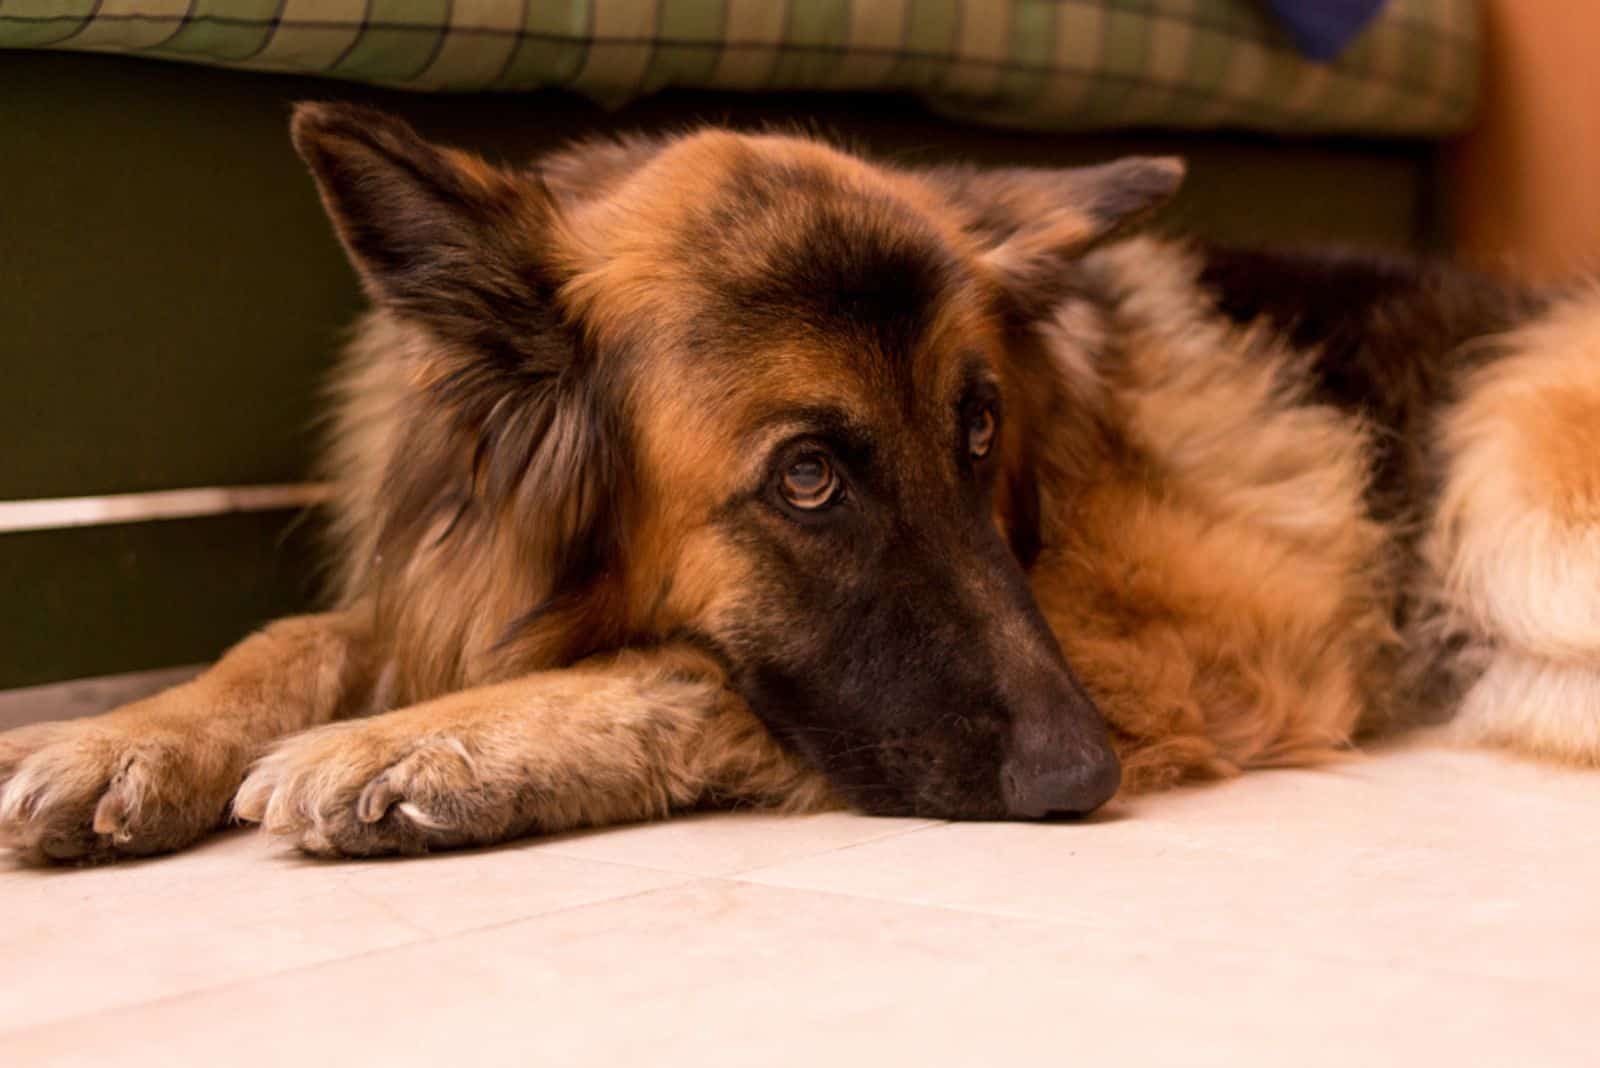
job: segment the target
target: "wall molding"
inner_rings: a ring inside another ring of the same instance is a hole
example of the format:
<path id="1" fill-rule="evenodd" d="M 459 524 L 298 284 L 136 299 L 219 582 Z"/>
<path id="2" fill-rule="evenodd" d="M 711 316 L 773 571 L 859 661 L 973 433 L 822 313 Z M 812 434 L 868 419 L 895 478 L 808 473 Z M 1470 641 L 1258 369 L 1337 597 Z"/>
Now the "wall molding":
<path id="1" fill-rule="evenodd" d="M 299 509 L 322 503 L 332 495 L 330 483 L 297 483 L 291 484 L 207 487 L 97 496 L 0 501 L 0 534 L 209 516 L 235 513 Z"/>

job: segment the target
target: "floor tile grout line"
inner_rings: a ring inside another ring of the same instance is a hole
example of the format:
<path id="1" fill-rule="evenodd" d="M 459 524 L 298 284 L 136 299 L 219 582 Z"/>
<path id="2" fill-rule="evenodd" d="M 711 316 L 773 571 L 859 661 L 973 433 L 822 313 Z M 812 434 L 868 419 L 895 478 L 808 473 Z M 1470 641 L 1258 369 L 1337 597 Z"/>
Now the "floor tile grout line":
<path id="1" fill-rule="evenodd" d="M 825 848 L 818 852 L 801 852 L 779 859 L 749 866 L 711 871 L 691 871 L 679 868 L 665 868 L 655 865 L 635 865 L 630 862 L 615 860 L 602 860 L 585 853 L 563 851 L 558 844 L 545 847 L 550 853 L 568 859 L 592 861 L 646 870 L 708 878 L 727 878 L 797 860 L 828 856 L 860 846 L 889 840 L 948 825 L 948 821 L 928 821 L 919 826 L 885 831 L 863 839 Z"/>
<path id="2" fill-rule="evenodd" d="M 352 953 L 270 971 L 248 978 L 128 1003 L 89 1013 L 69 1015 L 43 1024 L 14 1028 L 0 1028 L 0 1037 L 40 1027 L 53 1026 L 105 1012 L 115 1012 L 240 985 L 388 951 L 428 944 L 516 923 L 534 920 L 587 907 L 623 900 L 661 890 L 674 888 L 702 879 L 717 877 L 615 861 L 564 856 L 560 859 L 628 871 L 636 871 L 671 877 L 669 881 L 654 887 L 538 910 L 492 923 L 441 932 L 418 924 L 352 883 L 350 878 L 362 866 L 349 863 L 349 859 L 327 862 L 329 868 L 340 865 L 342 870 L 334 871 L 335 889 L 351 893 L 415 933 L 416 937 Z M 376 863 L 405 863 L 391 858 Z M 306 870 L 317 870 L 314 862 Z M 287 848 L 283 853 L 293 855 Z"/>
<path id="3" fill-rule="evenodd" d="M 404 915 L 390 903 L 375 897 L 358 886 L 352 885 L 342 874 L 337 883 L 341 890 L 350 893 L 416 933 L 423 938 L 435 936 L 439 933 L 424 926 Z"/>
<path id="4" fill-rule="evenodd" d="M 644 889 L 457 931 L 430 935 L 415 940 L 374 947 L 349 954 L 266 972 L 259 975 L 64 1017 L 39 1024 L 0 1029 L 0 1039 L 22 1036 L 32 1032 L 64 1025 L 94 1017 L 150 1008 L 205 995 L 237 989 L 256 983 L 408 949 L 441 943 L 452 939 L 527 922 L 542 920 L 554 915 L 625 901 L 699 881 L 730 881 L 664 872 L 682 876 L 679 882 Z"/>
<path id="5" fill-rule="evenodd" d="M 492 923 L 443 932 L 421 926 L 394 911 L 390 906 L 350 882 L 350 878 L 360 869 L 358 865 L 349 865 L 338 873 L 341 886 L 355 893 L 364 900 L 388 912 L 424 936 L 415 943 L 399 943 L 395 945 L 414 944 L 471 933 L 525 920 L 531 920 L 611 901 L 620 900 L 658 889 L 665 889 L 708 876 L 659 867 L 561 854 L 535 844 L 532 848 L 516 852 L 527 853 L 542 850 L 565 861 L 578 862 L 616 869 L 672 877 L 673 881 L 656 886 L 611 897 L 606 897 L 538 910 Z M 403 864 L 407 858 L 390 858 L 379 863 Z"/>
<path id="6" fill-rule="evenodd" d="M 762 882 L 753 879 L 731 876 L 721 880 L 766 889 L 824 896 L 1016 922 L 1038 924 L 1053 929 L 1073 929 L 1115 935 L 1120 929 L 1115 925 L 990 908 L 969 907 L 833 889 Z M 1388 970 L 1396 967 L 1396 962 L 1369 960 L 1320 951 L 1241 941 L 1168 934 L 1167 941 L 1174 945 L 1242 950 L 1263 954 L 1296 956 L 1351 968 Z M 1403 967 L 1420 974 L 1442 978 L 1465 978 L 1510 985 L 1566 988 L 1569 984 L 1564 981 L 1481 972 L 1442 969 L 1405 963 Z"/>
<path id="7" fill-rule="evenodd" d="M 597 858 L 576 854 L 560 852 L 554 847 L 541 843 L 536 836 L 523 840 L 513 840 L 513 845 L 518 841 L 524 841 L 528 844 L 527 848 L 506 851 L 520 854 L 537 852 L 566 861 L 590 863 L 613 868 L 667 875 L 697 877 L 705 874 L 619 860 Z M 445 862 L 457 856 L 466 857 L 491 855 L 502 850 L 503 846 L 438 852 L 428 855 L 440 862 Z M 400 857 L 378 858 L 375 863 L 402 865 L 419 858 Z M 353 865 L 348 858 L 333 862 L 350 865 L 340 875 L 351 874 L 360 869 L 366 862 L 358 859 Z"/>
<path id="8" fill-rule="evenodd" d="M 885 832 L 869 838 L 830 848 L 818 853 L 812 853 L 729 871 L 720 877 L 736 880 L 743 876 L 802 859 L 808 860 L 826 856 L 833 856 L 863 846 L 885 842 L 936 829 L 949 826 L 949 821 L 930 821 L 920 826 Z"/>

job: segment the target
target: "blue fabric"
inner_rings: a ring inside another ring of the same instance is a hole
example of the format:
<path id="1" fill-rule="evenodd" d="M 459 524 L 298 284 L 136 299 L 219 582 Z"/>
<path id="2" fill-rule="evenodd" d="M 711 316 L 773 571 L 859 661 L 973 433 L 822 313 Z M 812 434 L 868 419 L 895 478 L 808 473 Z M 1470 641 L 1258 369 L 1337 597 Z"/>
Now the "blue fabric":
<path id="1" fill-rule="evenodd" d="M 1334 60 L 1378 13 L 1386 0 L 1267 0 L 1268 5 L 1286 27 L 1299 50 L 1310 58 L 1321 61 Z"/>

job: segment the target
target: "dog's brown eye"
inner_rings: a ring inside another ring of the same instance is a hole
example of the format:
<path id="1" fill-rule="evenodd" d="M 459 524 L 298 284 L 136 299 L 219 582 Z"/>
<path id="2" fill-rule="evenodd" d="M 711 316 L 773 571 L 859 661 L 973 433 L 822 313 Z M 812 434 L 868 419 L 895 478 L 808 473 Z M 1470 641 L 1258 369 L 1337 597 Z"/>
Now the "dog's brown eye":
<path id="1" fill-rule="evenodd" d="M 820 454 L 813 453 L 801 457 L 792 463 L 783 474 L 781 488 L 784 497 L 790 504 L 803 509 L 815 509 L 824 506 L 834 498 L 838 488 L 838 479 L 831 465 L 825 457 Z"/>
<path id="2" fill-rule="evenodd" d="M 974 459 L 982 459 L 989 453 L 992 447 L 996 431 L 996 419 L 992 408 L 986 405 L 975 412 L 969 417 L 967 427 L 969 452 Z"/>

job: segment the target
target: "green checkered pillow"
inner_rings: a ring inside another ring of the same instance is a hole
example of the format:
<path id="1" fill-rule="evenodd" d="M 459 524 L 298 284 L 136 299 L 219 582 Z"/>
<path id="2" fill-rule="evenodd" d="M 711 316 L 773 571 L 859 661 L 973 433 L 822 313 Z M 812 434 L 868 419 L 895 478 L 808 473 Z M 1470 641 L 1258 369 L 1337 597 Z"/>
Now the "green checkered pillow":
<path id="1" fill-rule="evenodd" d="M 1474 110 L 1480 44 L 1476 0 L 1393 0 L 1335 64 L 1307 62 L 1255 0 L 673 0 L 0 0 L 0 47 L 110 51 L 247 68 L 321 75 L 417 89 L 451 90 L 571 88 L 612 104 L 667 87 L 914 91 L 945 110 L 1000 123 L 1064 128 L 1233 126 L 1267 130 L 1437 135 L 1460 130 Z"/>

